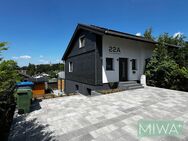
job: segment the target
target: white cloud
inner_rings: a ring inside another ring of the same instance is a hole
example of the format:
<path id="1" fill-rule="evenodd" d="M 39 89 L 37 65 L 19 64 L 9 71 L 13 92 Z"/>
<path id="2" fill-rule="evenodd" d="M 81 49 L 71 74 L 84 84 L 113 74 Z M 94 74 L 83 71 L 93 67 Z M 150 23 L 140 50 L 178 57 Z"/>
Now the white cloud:
<path id="1" fill-rule="evenodd" d="M 181 32 L 176 32 L 175 34 L 174 32 L 173 38 L 178 37 L 179 37 L 184 34 Z"/>
<path id="2" fill-rule="evenodd" d="M 45 56 L 41 55 L 38 57 L 42 58 Z"/>
<path id="3" fill-rule="evenodd" d="M 16 60 L 19 59 L 31 59 L 31 56 L 27 55 L 21 55 L 23 56 L 17 56 L 19 57 L 16 56 L 11 57 Z"/>
<path id="4" fill-rule="evenodd" d="M 137 35 L 135 36 L 141 36 L 141 33 L 139 32 L 135 34 Z"/>
<path id="5" fill-rule="evenodd" d="M 31 59 L 31 56 L 27 55 L 23 55 L 23 56 L 18 57 L 21 59 Z"/>

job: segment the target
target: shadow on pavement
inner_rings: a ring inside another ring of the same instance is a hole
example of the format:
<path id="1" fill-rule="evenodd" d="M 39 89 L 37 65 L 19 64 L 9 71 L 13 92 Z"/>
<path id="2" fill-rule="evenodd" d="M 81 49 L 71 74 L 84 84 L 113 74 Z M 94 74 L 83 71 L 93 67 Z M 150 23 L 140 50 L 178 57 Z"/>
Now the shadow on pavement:
<path id="1" fill-rule="evenodd" d="M 36 119 L 29 120 L 27 119 L 26 121 L 26 115 L 16 116 L 13 122 L 8 141 L 53 141 L 55 140 L 53 135 L 51 134 L 54 132 L 50 132 L 48 126 L 49 125 L 42 125 L 38 123 Z"/>
<path id="2" fill-rule="evenodd" d="M 50 126 L 48 125 L 40 124 L 37 120 L 36 118 L 30 118 L 32 119 L 27 118 L 27 114 L 18 115 L 16 112 L 14 118 L 12 125 L 9 136 L 8 140 L 11 141 L 53 141 L 55 140 L 53 135 L 51 134 L 54 133 L 50 131 L 48 127 Z M 33 111 L 39 110 L 41 109 L 40 102 L 43 100 L 35 100 L 34 102 L 33 100 L 31 107 L 30 112 L 35 112 Z"/>
<path id="3" fill-rule="evenodd" d="M 30 112 L 32 112 L 36 110 L 40 110 L 41 109 L 40 102 L 43 100 L 39 99 L 37 99 L 33 101 L 31 105 Z"/>

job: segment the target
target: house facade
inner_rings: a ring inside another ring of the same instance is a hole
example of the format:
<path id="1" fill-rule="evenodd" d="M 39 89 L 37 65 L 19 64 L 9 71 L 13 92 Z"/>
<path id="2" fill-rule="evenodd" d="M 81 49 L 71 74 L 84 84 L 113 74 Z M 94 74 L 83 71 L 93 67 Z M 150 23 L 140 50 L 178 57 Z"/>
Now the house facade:
<path id="1" fill-rule="evenodd" d="M 116 82 L 121 82 L 134 80 L 139 81 L 141 76 L 144 72 L 146 62 L 152 55 L 152 51 L 154 50 L 156 42 L 144 38 L 129 34 L 103 28 L 92 25 L 88 25 L 78 24 L 78 25 L 75 31 L 62 59 L 65 61 L 65 93 L 72 93 L 77 91 L 83 94 L 90 94 L 92 90 L 109 89 L 109 83 Z"/>

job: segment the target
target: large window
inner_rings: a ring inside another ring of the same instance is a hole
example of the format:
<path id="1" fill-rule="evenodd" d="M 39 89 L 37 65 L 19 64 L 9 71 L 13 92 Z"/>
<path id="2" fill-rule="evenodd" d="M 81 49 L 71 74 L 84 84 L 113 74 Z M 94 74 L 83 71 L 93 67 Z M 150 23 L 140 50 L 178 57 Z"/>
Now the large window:
<path id="1" fill-rule="evenodd" d="M 136 59 L 132 59 L 132 70 L 136 70 L 137 68 L 136 63 Z"/>
<path id="2" fill-rule="evenodd" d="M 85 46 L 85 40 L 86 40 L 84 35 L 80 37 L 79 40 L 79 48 L 81 48 Z"/>
<path id="3" fill-rule="evenodd" d="M 73 72 L 73 63 L 71 62 L 69 62 L 69 72 Z"/>
<path id="4" fill-rule="evenodd" d="M 113 70 L 113 58 L 106 58 L 106 70 Z"/>

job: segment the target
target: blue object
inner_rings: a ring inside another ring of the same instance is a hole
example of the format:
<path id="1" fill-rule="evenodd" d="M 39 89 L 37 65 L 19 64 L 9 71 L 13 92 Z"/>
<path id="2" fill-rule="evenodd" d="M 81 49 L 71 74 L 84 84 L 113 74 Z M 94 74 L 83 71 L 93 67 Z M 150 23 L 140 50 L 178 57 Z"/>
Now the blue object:
<path id="1" fill-rule="evenodd" d="M 32 82 L 28 81 L 26 82 L 19 82 L 15 85 L 19 87 L 28 86 L 33 86 L 35 84 Z"/>

